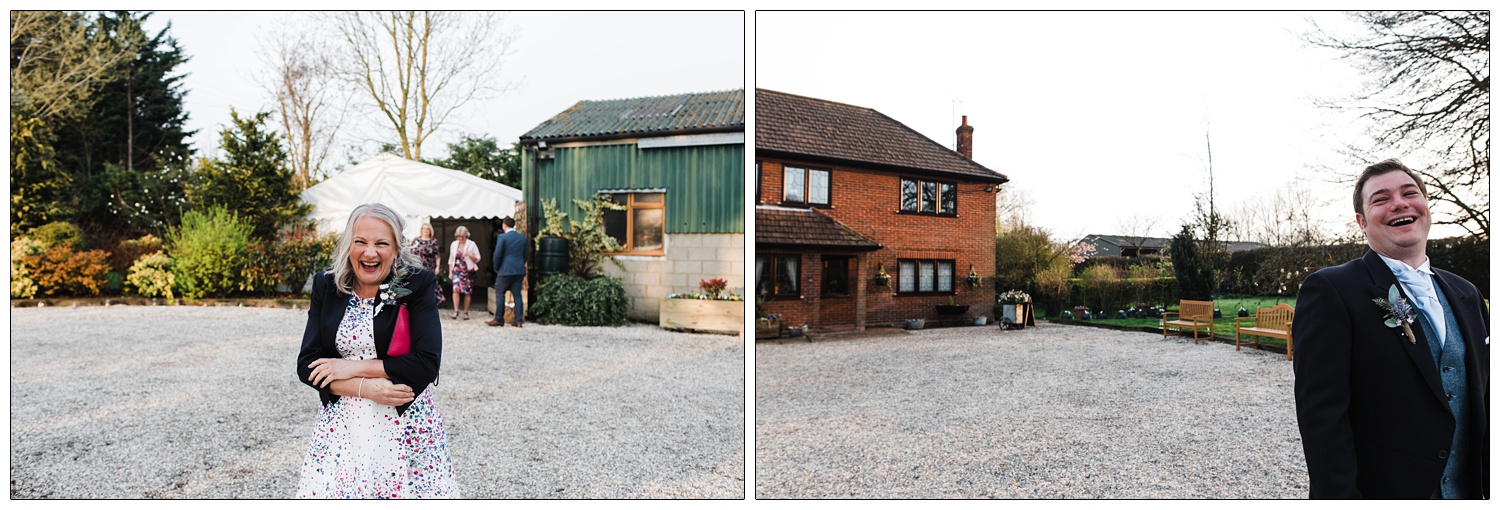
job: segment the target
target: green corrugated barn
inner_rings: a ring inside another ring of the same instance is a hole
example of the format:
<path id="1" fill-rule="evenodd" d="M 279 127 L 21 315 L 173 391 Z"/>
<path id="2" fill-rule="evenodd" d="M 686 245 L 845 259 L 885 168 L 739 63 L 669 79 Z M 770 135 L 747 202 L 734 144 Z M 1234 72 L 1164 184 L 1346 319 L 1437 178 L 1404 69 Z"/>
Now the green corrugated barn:
<path id="1" fill-rule="evenodd" d="M 605 271 L 622 279 L 631 301 L 631 319 L 657 321 L 659 300 L 672 293 L 697 292 L 699 279 L 721 278 L 729 280 L 731 292 L 744 293 L 745 93 L 741 90 L 611 100 L 581 101 L 521 136 L 526 233 L 531 237 L 542 228 L 541 204 L 551 198 L 574 220 L 583 216 L 572 199 L 587 200 L 597 193 L 608 193 L 628 210 L 610 213 L 605 230 L 627 248 L 616 257 L 627 268 L 623 271 L 609 263 Z"/>

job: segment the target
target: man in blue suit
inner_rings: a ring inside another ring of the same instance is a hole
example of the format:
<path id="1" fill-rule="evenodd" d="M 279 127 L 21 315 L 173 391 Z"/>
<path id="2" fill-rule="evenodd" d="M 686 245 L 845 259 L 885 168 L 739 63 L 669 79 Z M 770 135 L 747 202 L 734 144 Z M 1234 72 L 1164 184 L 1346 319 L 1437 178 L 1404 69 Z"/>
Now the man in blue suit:
<path id="1" fill-rule="evenodd" d="M 1476 286 L 1454 273 L 1431 267 L 1425 248 L 1431 223 L 1424 184 L 1415 173 L 1394 159 L 1368 166 L 1357 180 L 1353 197 L 1356 220 L 1371 248 L 1362 258 L 1312 273 L 1300 287 L 1292 330 L 1294 345 L 1295 403 L 1313 498 L 1351 499 L 1489 498 L 1488 382 L 1489 378 L 1489 313 Z"/>
<path id="2" fill-rule="evenodd" d="M 511 217 L 505 217 L 502 221 L 503 233 L 497 239 L 492 259 L 492 263 L 497 275 L 495 284 L 496 314 L 495 318 L 484 323 L 489 326 L 503 326 L 505 307 L 505 292 L 510 291 L 514 304 L 514 320 L 511 325 L 518 328 L 522 327 L 524 312 L 522 283 L 526 275 L 526 265 L 528 248 L 525 236 L 515 230 L 515 220 Z"/>

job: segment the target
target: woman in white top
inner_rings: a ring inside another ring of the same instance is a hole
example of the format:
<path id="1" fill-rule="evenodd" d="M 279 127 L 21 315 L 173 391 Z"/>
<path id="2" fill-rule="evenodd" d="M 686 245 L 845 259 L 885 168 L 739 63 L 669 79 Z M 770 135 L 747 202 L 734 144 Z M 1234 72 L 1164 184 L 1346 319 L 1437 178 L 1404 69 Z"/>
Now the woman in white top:
<path id="1" fill-rule="evenodd" d="M 472 290 L 472 275 L 477 272 L 477 264 L 480 259 L 480 252 L 476 244 L 469 239 L 469 230 L 464 226 L 458 226 L 455 232 L 455 241 L 451 242 L 449 264 L 453 290 L 453 300 L 455 308 L 454 319 L 459 319 L 460 302 L 462 304 L 463 320 L 469 320 L 469 307 Z"/>

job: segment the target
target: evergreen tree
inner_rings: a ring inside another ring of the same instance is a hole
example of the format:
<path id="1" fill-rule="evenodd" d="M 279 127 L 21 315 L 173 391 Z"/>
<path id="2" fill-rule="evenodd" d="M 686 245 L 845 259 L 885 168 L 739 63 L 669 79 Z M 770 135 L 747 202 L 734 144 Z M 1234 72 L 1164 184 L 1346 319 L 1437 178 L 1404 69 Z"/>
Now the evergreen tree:
<path id="1" fill-rule="evenodd" d="M 1212 267 L 1202 250 L 1199 242 L 1193 238 L 1193 231 L 1190 225 L 1183 225 L 1181 231 L 1172 238 L 1169 248 L 1169 252 L 1175 272 L 1178 298 L 1189 300 L 1210 300 L 1213 288 Z"/>
<path id="2" fill-rule="evenodd" d="M 76 222 L 94 238 L 106 243 L 147 232 L 161 233 L 167 224 L 175 222 L 181 204 L 183 171 L 193 151 L 185 141 L 193 132 L 183 129 L 187 118 L 181 81 L 184 75 L 175 72 L 177 67 L 189 60 L 175 39 L 169 35 L 170 25 L 153 35 L 147 34 L 140 25 L 152 14 L 118 11 L 97 15 L 92 32 L 131 54 L 108 68 L 97 86 L 91 90 L 94 100 L 79 118 L 58 127 L 55 147 L 59 166 L 72 177 L 70 200 Z"/>
<path id="3" fill-rule="evenodd" d="M 10 75 L 11 177 L 11 232 L 23 232 L 52 221 L 71 219 L 75 214 L 73 207 L 74 178 L 58 159 L 56 133 L 61 126 L 78 121 L 96 101 L 94 91 L 116 65 L 127 60 L 129 50 L 100 35 L 93 17 L 83 13 L 54 11 L 10 11 Z"/>
<path id="4" fill-rule="evenodd" d="M 312 207 L 303 203 L 293 184 L 295 172 L 288 163 L 288 156 L 275 132 L 266 127 L 269 112 L 261 112 L 244 119 L 231 109 L 232 127 L 222 130 L 220 145 L 224 154 L 219 160 L 203 160 L 198 170 L 201 186 L 189 192 L 189 199 L 196 207 L 221 206 L 236 213 L 254 226 L 252 237 L 265 240 L 272 239 L 280 226 L 304 216 Z"/>
<path id="5" fill-rule="evenodd" d="M 427 163 L 461 171 L 520 189 L 521 164 L 519 144 L 514 142 L 509 148 L 502 149 L 493 137 L 481 138 L 466 134 L 458 143 L 448 144 L 449 157 L 445 159 L 427 161 Z"/>
<path id="6" fill-rule="evenodd" d="M 11 230 L 13 234 L 26 232 L 33 228 L 67 216 L 62 204 L 70 181 L 66 173 L 59 171 L 54 150 L 50 142 L 50 133 L 42 119 L 27 116 L 13 110 L 11 116 L 10 146 L 11 152 Z"/>

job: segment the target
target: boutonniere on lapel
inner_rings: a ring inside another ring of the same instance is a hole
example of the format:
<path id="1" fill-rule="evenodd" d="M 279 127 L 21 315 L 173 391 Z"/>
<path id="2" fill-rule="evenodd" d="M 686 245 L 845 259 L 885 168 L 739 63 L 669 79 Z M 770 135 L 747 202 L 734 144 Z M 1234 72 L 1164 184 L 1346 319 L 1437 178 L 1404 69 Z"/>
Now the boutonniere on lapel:
<path id="1" fill-rule="evenodd" d="M 1415 309 L 1399 292 L 1398 287 L 1394 284 L 1390 287 L 1387 299 L 1378 298 L 1372 299 L 1375 303 L 1387 312 L 1384 323 L 1387 327 L 1394 328 L 1398 327 L 1402 328 L 1404 334 L 1412 344 L 1415 344 L 1415 338 L 1409 325 L 1415 321 Z"/>
<path id="2" fill-rule="evenodd" d="M 387 283 L 379 286 L 378 300 L 374 311 L 375 315 L 379 315 L 384 305 L 396 306 L 396 300 L 409 295 L 412 291 L 406 288 L 406 282 L 400 275 L 393 275 L 392 279 Z"/>

